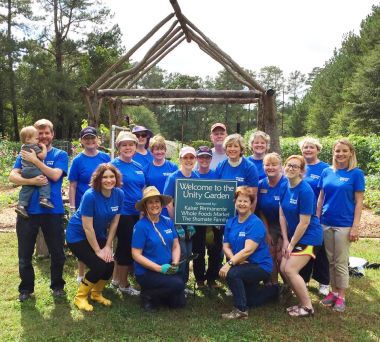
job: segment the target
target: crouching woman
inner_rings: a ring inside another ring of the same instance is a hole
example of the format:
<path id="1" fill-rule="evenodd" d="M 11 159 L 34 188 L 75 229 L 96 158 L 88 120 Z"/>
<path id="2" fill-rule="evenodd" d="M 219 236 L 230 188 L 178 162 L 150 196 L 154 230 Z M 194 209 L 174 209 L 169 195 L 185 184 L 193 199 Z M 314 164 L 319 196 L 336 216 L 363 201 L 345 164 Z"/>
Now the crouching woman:
<path id="1" fill-rule="evenodd" d="M 155 186 L 150 186 L 144 189 L 143 198 L 135 204 L 137 210 L 144 212 L 145 216 L 135 224 L 132 239 L 132 255 L 135 262 L 135 275 L 137 280 L 141 287 L 141 299 L 143 308 L 148 311 L 154 310 L 161 304 L 167 305 L 171 308 L 181 307 L 185 305 L 185 298 L 184 291 L 185 285 L 181 276 L 177 274 L 180 256 L 180 248 L 178 236 L 172 220 L 168 217 L 161 215 L 162 209 L 173 200 L 170 196 L 161 195 Z"/>
<path id="2" fill-rule="evenodd" d="M 226 278 L 229 287 L 233 295 L 234 309 L 229 313 L 223 314 L 221 318 L 228 319 L 244 319 L 248 318 L 248 308 L 261 305 L 277 296 L 278 292 L 278 286 L 258 287 L 261 281 L 265 282 L 270 279 L 272 270 L 272 258 L 266 240 L 266 230 L 262 221 L 251 211 L 252 205 L 255 201 L 255 196 L 247 186 L 239 186 L 236 191 L 234 196 L 235 206 L 238 215 L 228 220 L 225 226 L 223 249 L 226 256 L 229 261 L 221 268 L 219 274 L 222 278 Z"/>
<path id="3" fill-rule="evenodd" d="M 78 289 L 73 303 L 81 310 L 92 311 L 93 307 L 88 301 L 88 294 L 93 301 L 107 306 L 111 305 L 111 301 L 103 297 L 102 292 L 106 283 L 112 275 L 114 266 L 112 248 L 112 242 L 114 238 L 120 215 L 119 213 L 123 203 L 124 193 L 119 187 L 121 186 L 121 174 L 113 165 L 104 163 L 99 165 L 92 175 L 90 184 L 91 188 L 84 193 L 80 206 L 70 220 L 66 232 L 66 240 L 69 248 L 76 257 L 87 266 L 88 270 Z"/>

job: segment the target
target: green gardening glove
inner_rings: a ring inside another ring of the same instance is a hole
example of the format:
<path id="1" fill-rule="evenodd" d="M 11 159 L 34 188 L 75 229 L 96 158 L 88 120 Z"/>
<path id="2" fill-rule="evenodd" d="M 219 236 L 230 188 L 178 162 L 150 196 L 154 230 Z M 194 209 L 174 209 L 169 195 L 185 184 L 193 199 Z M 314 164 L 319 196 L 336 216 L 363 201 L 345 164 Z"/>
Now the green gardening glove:
<path id="1" fill-rule="evenodd" d="M 161 267 L 161 272 L 164 274 L 168 274 L 169 269 L 173 266 L 169 264 L 163 264 Z"/>
<path id="2" fill-rule="evenodd" d="M 185 231 L 181 225 L 176 225 L 176 227 L 175 225 L 178 236 L 180 240 L 184 240 L 185 238 Z"/>
<path id="3" fill-rule="evenodd" d="M 187 226 L 187 231 L 189 239 L 195 234 L 196 230 L 194 226 Z"/>
<path id="4" fill-rule="evenodd" d="M 179 269 L 179 267 L 174 265 L 171 265 L 167 272 L 168 275 L 173 275 L 177 273 Z"/>

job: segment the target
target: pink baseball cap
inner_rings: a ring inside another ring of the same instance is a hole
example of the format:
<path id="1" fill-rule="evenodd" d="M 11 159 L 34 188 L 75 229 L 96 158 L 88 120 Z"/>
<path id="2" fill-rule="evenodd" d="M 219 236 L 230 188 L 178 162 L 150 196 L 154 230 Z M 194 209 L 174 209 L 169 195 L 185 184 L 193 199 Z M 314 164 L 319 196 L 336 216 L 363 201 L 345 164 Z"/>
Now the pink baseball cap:
<path id="1" fill-rule="evenodd" d="M 181 148 L 179 155 L 180 158 L 184 157 L 187 154 L 192 154 L 195 158 L 196 156 L 196 152 L 194 148 L 189 146 L 188 146 Z"/>

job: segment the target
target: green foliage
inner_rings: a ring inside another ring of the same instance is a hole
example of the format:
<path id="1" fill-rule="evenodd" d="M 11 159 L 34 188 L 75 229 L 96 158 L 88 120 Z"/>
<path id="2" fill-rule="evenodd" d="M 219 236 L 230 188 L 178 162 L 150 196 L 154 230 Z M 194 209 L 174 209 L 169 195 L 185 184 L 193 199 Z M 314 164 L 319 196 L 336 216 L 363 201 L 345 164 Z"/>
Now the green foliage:
<path id="1" fill-rule="evenodd" d="M 368 175 L 366 178 L 366 190 L 364 198 L 364 206 L 373 210 L 374 210 L 374 213 L 380 215 L 380 205 L 379 207 L 380 199 L 380 175 L 379 173 L 375 175 Z"/>
<path id="2" fill-rule="evenodd" d="M 341 341 L 375 341 L 380 334 L 380 326 L 375 323 L 379 310 L 379 299 L 380 275 L 378 270 L 366 270 L 366 277 L 350 279 L 350 287 L 347 291 L 348 314 L 340 315 L 327 308 L 318 305 L 317 284 L 313 279 L 310 283 L 310 293 L 316 313 L 314 318 L 305 320 L 290 318 L 281 305 L 274 303 L 250 310 L 248 320 L 227 322 L 220 317 L 221 313 L 228 312 L 232 307 L 232 298 L 224 296 L 224 291 L 212 290 L 196 291 L 196 295 L 188 297 L 186 308 L 179 310 L 160 309 L 157 313 L 148 313 L 141 310 L 138 297 L 123 297 L 107 287 L 104 292 L 104 297 L 112 299 L 112 307 L 105 307 L 95 303 L 93 312 L 87 313 L 79 310 L 74 306 L 73 301 L 77 288 L 75 277 L 78 262 L 68 252 L 63 274 L 66 284 L 67 298 L 53 299 L 51 294 L 49 273 L 50 259 L 34 260 L 36 276 L 35 296 L 32 300 L 22 303 L 17 302 L 17 285 L 19 281 L 17 269 L 17 239 L 15 233 L 1 233 L 0 238 L 0 263 L 3 275 L 0 279 L 0 289 L 2 296 L 0 303 L 0 316 L 2 324 L 0 341 L 126 341 L 200 341 L 204 342 L 251 341 L 310 341 L 337 340 L 337 330 Z M 377 262 L 379 239 L 361 239 L 358 243 L 352 244 L 350 253 L 356 256 L 365 258 L 371 262 Z M 293 299 L 290 305 L 297 303 Z M 194 281 L 192 276 L 189 285 Z"/>
<path id="3" fill-rule="evenodd" d="M 6 140 L 0 140 L 0 171 L 1 169 L 0 176 L 0 186 L 8 185 L 8 177 L 11 170 L 14 164 L 16 158 L 21 148 L 21 144 L 17 142 L 13 142 Z"/>
<path id="4" fill-rule="evenodd" d="M 212 143 L 210 141 L 204 140 L 193 140 L 195 141 L 191 141 L 190 145 L 196 149 L 196 150 L 201 146 L 207 146 L 211 148 L 213 147 Z"/>

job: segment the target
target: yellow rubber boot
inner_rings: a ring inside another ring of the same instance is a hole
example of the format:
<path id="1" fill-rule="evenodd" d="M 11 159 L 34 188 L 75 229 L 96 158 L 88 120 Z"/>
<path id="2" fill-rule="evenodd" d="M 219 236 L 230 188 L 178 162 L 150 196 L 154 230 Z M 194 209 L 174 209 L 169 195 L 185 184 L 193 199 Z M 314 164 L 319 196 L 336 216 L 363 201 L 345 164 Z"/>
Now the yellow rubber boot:
<path id="1" fill-rule="evenodd" d="M 86 279 L 84 279 L 80 284 L 79 289 L 78 287 L 77 293 L 74 299 L 74 304 L 81 310 L 89 311 L 93 311 L 93 307 L 88 301 L 88 295 L 95 284 L 94 284 L 90 282 Z"/>
<path id="2" fill-rule="evenodd" d="M 94 286 L 91 291 L 91 293 L 90 298 L 95 301 L 101 304 L 106 306 L 110 306 L 112 303 L 112 302 L 104 297 L 103 298 L 102 292 L 106 284 L 106 281 L 104 280 L 99 280 Z"/>

